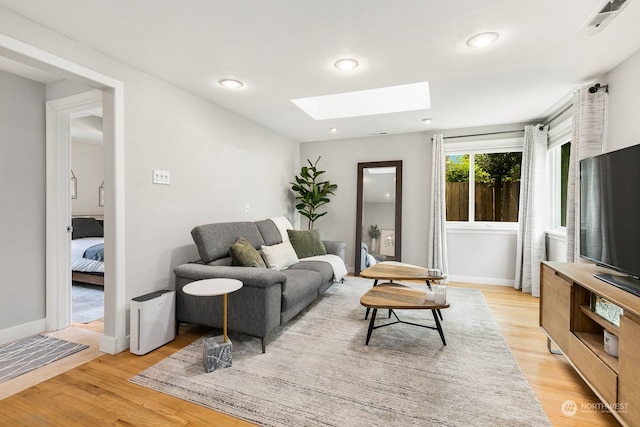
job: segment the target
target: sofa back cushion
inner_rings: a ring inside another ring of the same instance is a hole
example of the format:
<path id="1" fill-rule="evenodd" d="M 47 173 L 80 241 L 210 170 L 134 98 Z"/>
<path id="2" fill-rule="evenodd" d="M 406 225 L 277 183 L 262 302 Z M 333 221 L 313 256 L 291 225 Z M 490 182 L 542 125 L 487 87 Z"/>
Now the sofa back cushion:
<path id="1" fill-rule="evenodd" d="M 282 237 L 277 227 L 271 219 L 265 219 L 267 220 L 258 221 L 255 223 L 260 231 L 261 235 L 265 242 L 265 246 L 271 246 L 277 244 L 282 243 Z"/>
<path id="2" fill-rule="evenodd" d="M 197 226 L 191 232 L 194 241 L 197 247 L 202 262 L 209 263 L 218 259 L 223 258 L 230 257 L 230 246 L 234 244 L 238 239 L 242 237 L 252 244 L 254 248 L 261 248 L 265 243 L 256 224 L 252 222 L 229 222 L 227 223 L 216 223 Z"/>

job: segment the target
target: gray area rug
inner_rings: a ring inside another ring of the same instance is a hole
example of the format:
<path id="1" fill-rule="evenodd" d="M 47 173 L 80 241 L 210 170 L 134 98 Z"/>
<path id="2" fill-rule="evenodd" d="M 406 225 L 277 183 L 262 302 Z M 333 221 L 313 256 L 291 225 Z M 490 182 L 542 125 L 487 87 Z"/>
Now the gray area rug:
<path id="1" fill-rule="evenodd" d="M 72 287 L 72 320 L 76 322 L 87 323 L 100 319 L 104 317 L 104 293 L 103 286 L 95 285 L 74 285 Z"/>
<path id="2" fill-rule="evenodd" d="M 273 426 L 411 426 L 550 426 L 549 421 L 501 335 L 480 291 L 449 287 L 447 298 L 452 307 L 443 311 L 443 327 L 448 346 L 443 346 L 437 331 L 401 324 L 374 330 L 370 344 L 365 346 L 368 321 L 364 319 L 365 309 L 359 303 L 360 296 L 371 287 L 371 281 L 350 277 L 343 284 L 337 283 L 329 289 L 321 300 L 269 338 L 265 354 L 261 354 L 260 340 L 246 336 L 230 334 L 233 345 L 233 366 L 205 374 L 202 365 L 202 338 L 132 378 L 131 382 L 262 425 Z M 405 311 L 397 311 L 402 320 L 434 325 L 430 311 Z M 386 311 L 380 310 L 377 322 L 386 322 Z"/>
<path id="3" fill-rule="evenodd" d="M 87 345 L 74 343 L 42 335 L 38 335 L 20 340 L 0 348 L 0 383 L 36 369 L 75 353 L 88 347 Z"/>

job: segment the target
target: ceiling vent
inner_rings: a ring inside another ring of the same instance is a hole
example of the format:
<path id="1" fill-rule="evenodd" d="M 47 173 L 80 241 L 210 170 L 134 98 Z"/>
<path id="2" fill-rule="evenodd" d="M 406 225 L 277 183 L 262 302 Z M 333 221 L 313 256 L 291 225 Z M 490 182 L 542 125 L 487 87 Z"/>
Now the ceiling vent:
<path id="1" fill-rule="evenodd" d="M 594 35 L 606 27 L 622 10 L 625 7 L 628 0 L 607 0 L 605 4 L 599 8 L 597 12 L 588 20 L 587 27 L 589 35 Z"/>

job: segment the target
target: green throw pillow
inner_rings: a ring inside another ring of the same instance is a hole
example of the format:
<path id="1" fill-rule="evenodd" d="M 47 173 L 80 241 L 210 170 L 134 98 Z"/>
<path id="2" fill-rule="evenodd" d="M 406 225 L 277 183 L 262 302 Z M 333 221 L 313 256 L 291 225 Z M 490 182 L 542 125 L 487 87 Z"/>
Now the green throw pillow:
<path id="1" fill-rule="evenodd" d="M 266 264 L 257 250 L 253 246 L 253 245 L 244 238 L 240 237 L 230 248 L 230 252 L 232 260 L 232 265 L 252 267 L 266 268 Z"/>
<path id="2" fill-rule="evenodd" d="M 289 229 L 287 231 L 289 239 L 299 259 L 319 255 L 326 255 L 327 253 L 323 243 L 321 242 L 319 231 L 315 230 L 302 231 Z"/>

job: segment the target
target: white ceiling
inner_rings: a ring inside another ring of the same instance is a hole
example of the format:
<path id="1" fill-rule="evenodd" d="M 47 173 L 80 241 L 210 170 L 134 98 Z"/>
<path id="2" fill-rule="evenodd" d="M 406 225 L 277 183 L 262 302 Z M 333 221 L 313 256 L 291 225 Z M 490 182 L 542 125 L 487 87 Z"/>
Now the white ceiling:
<path id="1" fill-rule="evenodd" d="M 187 1 L 163 0 L 0 0 L 0 4 L 96 49 L 298 141 L 338 139 L 385 133 L 397 133 L 526 122 L 546 117 L 568 99 L 574 88 L 597 79 L 640 48 L 640 2 L 629 1 L 624 11 L 601 31 L 589 37 L 585 22 L 607 2 L 602 0 L 452 0 L 446 1 L 412 0 L 191 0 Z M 420 82 L 429 81 L 432 108 L 426 110 L 344 119 L 315 121 L 296 107 L 291 99 Z M 484 49 L 471 49 L 464 44 L 471 35 L 488 30 L 500 33 L 499 41 Z M 331 67 L 337 59 L 347 56 L 356 58 L 362 65 L 349 74 Z M 234 91 L 217 86 L 217 80 L 227 77 L 243 80 L 245 87 Z M 421 122 L 424 117 L 434 118 L 429 126 Z"/>

